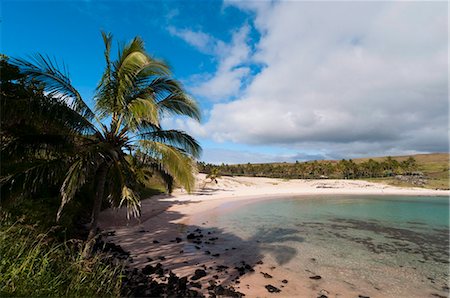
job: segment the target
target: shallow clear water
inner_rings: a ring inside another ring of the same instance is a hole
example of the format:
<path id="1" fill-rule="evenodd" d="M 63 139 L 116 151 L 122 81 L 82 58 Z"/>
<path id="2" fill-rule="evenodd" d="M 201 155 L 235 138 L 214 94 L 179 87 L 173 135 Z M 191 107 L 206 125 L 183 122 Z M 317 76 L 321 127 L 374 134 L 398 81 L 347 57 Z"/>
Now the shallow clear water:
<path id="1" fill-rule="evenodd" d="M 324 271 L 333 276 L 333 270 L 348 279 L 364 278 L 377 289 L 382 286 L 399 289 L 408 283 L 416 283 L 418 288 L 440 290 L 447 285 L 449 258 L 449 197 L 366 196 L 316 196 L 308 198 L 281 198 L 223 206 L 221 212 L 216 213 L 210 221 L 245 240 L 258 241 L 279 265 L 289 270 L 304 270 L 306 257 L 319 260 L 321 268 L 328 268 Z M 391 274 L 388 284 L 386 280 L 386 274 Z"/>

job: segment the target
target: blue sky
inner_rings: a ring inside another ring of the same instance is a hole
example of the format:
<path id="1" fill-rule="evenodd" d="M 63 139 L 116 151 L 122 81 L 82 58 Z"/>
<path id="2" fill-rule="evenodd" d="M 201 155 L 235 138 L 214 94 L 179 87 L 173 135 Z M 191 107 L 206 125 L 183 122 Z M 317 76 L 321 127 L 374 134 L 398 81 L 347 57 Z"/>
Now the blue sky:
<path id="1" fill-rule="evenodd" d="M 126 42 L 138 35 L 143 38 L 150 54 L 167 61 L 172 67 L 175 77 L 183 82 L 187 90 L 199 103 L 203 112 L 202 123 L 176 118 L 164 119 L 164 125 L 185 130 L 197 137 L 204 148 L 203 161 L 219 163 L 286 161 L 448 151 L 448 19 L 446 2 L 309 2 L 157 1 L 17 1 L 3 0 L 1 8 L 1 52 L 13 57 L 21 57 L 38 52 L 47 54 L 68 65 L 72 81 L 88 102 L 104 68 L 101 30 L 113 33 L 116 42 Z"/>

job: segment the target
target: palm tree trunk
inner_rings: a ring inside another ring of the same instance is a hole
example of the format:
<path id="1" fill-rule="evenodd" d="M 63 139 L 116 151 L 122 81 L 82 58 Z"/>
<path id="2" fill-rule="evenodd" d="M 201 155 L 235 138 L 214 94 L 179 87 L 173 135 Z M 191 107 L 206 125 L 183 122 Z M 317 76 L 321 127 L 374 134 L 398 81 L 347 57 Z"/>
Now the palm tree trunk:
<path id="1" fill-rule="evenodd" d="M 96 175 L 97 179 L 96 190 L 94 201 L 93 209 L 92 210 L 91 219 L 88 236 L 85 248 L 83 252 L 83 257 L 86 257 L 90 255 L 94 242 L 96 234 L 97 236 L 98 219 L 101 208 L 103 198 L 106 179 L 108 167 L 106 163 L 102 163 L 98 169 Z"/>

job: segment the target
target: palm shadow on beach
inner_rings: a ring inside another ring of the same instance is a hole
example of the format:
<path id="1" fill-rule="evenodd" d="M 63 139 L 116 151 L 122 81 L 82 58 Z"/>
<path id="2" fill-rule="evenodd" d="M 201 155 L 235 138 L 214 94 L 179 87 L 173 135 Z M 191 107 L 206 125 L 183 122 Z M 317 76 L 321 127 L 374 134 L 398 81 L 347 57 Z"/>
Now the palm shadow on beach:
<path id="1" fill-rule="evenodd" d="M 117 221 L 112 213 L 103 215 L 103 219 L 113 223 L 102 227 L 112 235 L 107 240 L 119 245 L 125 250 L 130 252 L 133 261 L 130 266 L 137 268 L 142 268 L 148 265 L 162 264 L 164 268 L 171 270 L 181 277 L 186 276 L 190 279 L 194 276 L 196 269 L 204 270 L 207 275 L 199 280 L 204 290 L 208 285 L 208 281 L 212 280 L 225 286 L 239 283 L 239 277 L 245 274 L 264 274 L 259 270 L 264 256 L 270 255 L 277 265 L 284 265 L 294 258 L 299 253 L 296 249 L 284 243 L 291 241 L 304 242 L 303 238 L 298 236 L 298 230 L 285 228 L 268 229 L 261 227 L 250 237 L 245 239 L 217 227 L 211 226 L 206 222 L 200 225 L 182 224 L 175 222 L 183 219 L 183 213 L 167 210 L 170 206 L 184 204 L 197 204 L 195 202 L 167 201 L 156 199 L 149 199 L 142 203 L 159 205 L 153 209 L 146 206 L 149 212 L 142 214 L 140 220 L 124 221 L 122 215 Z"/>

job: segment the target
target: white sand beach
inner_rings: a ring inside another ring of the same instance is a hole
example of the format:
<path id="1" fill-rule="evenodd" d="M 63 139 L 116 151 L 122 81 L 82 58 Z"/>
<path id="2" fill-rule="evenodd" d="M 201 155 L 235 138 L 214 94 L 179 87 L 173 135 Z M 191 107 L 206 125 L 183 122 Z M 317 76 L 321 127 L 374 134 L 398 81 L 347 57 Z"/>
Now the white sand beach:
<path id="1" fill-rule="evenodd" d="M 358 287 L 350 284 L 344 284 L 333 279 L 317 281 L 307 278 L 317 273 L 313 264 L 305 264 L 304 274 L 294 274 L 287 269 L 277 267 L 268 255 L 255 254 L 252 248 L 254 244 L 225 232 L 219 227 L 210 225 L 204 221 L 206 215 L 211 216 L 225 208 L 244 206 L 244 202 L 255 200 L 262 200 L 279 196 L 348 195 L 402 195 L 425 196 L 450 196 L 450 191 L 424 189 L 420 188 L 401 188 L 358 180 L 290 180 L 248 177 L 220 177 L 218 183 L 210 182 L 205 184 L 205 175 L 198 174 L 198 189 L 193 194 L 188 194 L 182 190 L 177 190 L 171 195 L 161 195 L 142 201 L 142 216 L 138 219 L 126 220 L 125 210 L 105 210 L 101 216 L 100 225 L 103 230 L 116 232 L 109 239 L 131 253 L 134 267 L 141 268 L 147 264 L 159 262 L 166 268 L 171 269 L 180 276 L 192 276 L 196 268 L 205 268 L 209 276 L 199 279 L 205 292 L 212 275 L 216 275 L 215 280 L 219 283 L 231 286 L 250 297 L 267 297 L 273 295 L 281 297 L 295 296 L 308 297 L 318 297 L 321 293 L 329 297 L 357 297 L 362 294 L 374 297 L 405 295 L 400 289 L 393 289 L 378 293 L 368 285 L 358 283 Z M 218 237 L 210 247 L 204 243 L 196 245 L 186 240 L 186 235 L 200 228 L 207 237 Z M 246 273 L 236 282 L 237 270 L 233 268 L 243 260 L 256 271 Z M 281 288 L 283 292 L 276 294 L 268 293 L 265 286 L 269 283 Z M 226 270 L 216 271 L 218 265 L 229 266 Z M 268 280 L 261 272 L 268 273 L 274 277 Z M 205 253 L 206 248 L 213 254 L 220 251 L 215 257 Z M 407 274 L 409 273 L 392 271 L 385 274 Z M 287 284 L 281 283 L 283 279 L 289 280 Z M 418 297 L 423 294 L 417 288 Z M 177 236 L 183 241 L 174 241 Z M 363 294 L 360 289 L 368 289 Z"/>

